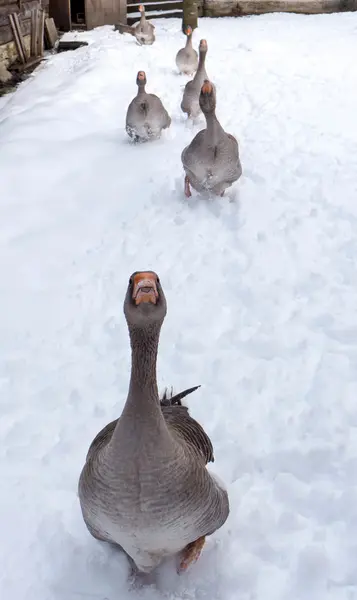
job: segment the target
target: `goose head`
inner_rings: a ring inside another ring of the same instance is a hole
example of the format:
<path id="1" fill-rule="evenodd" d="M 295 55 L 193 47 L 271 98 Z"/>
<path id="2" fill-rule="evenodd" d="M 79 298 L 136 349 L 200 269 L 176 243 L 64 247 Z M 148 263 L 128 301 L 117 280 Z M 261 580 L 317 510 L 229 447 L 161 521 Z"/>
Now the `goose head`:
<path id="1" fill-rule="evenodd" d="M 158 275 L 152 271 L 136 271 L 130 277 L 124 303 L 124 312 L 129 329 L 136 328 L 149 328 L 151 329 L 160 328 L 166 315 L 167 308 L 165 296 Z"/>
<path id="2" fill-rule="evenodd" d="M 204 58 L 207 52 L 208 48 L 207 42 L 205 39 L 201 39 L 199 45 L 199 53 L 202 58 Z"/>
<path id="3" fill-rule="evenodd" d="M 140 4 L 138 8 L 138 9 L 141 14 L 145 14 L 145 9 L 143 5 L 144 4 Z"/>
<path id="4" fill-rule="evenodd" d="M 206 79 L 202 85 L 200 94 L 199 99 L 199 104 L 201 109 L 204 114 L 208 114 L 214 112 L 216 107 L 216 95 L 215 88 L 211 82 Z"/>
<path id="5" fill-rule="evenodd" d="M 145 87 L 147 81 L 146 79 L 146 75 L 145 71 L 140 71 L 137 73 L 137 77 L 136 82 L 138 87 L 141 88 Z"/>

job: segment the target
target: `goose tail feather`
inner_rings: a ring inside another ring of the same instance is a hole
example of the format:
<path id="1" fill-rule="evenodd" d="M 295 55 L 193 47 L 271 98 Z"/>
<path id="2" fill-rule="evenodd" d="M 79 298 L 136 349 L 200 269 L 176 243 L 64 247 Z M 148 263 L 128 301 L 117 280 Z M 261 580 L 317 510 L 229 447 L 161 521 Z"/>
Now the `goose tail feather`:
<path id="1" fill-rule="evenodd" d="M 174 395 L 173 392 L 173 386 L 169 392 L 168 386 L 166 387 L 161 398 L 160 397 L 160 402 L 161 406 L 167 406 L 182 405 L 182 399 L 202 386 L 198 385 L 187 389 L 178 393 Z"/>

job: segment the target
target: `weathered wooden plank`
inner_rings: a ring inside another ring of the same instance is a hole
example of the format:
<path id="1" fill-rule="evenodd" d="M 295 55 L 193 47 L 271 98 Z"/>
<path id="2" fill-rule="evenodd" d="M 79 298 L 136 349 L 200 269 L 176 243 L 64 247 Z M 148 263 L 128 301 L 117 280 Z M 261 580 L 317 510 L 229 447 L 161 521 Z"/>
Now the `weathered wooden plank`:
<path id="1" fill-rule="evenodd" d="M 13 40 L 13 37 L 11 29 L 10 22 L 7 25 L 0 27 L 0 45 L 5 44 Z M 32 20 L 28 19 L 26 20 L 21 22 L 21 24 L 23 35 L 29 35 L 31 31 L 31 21 Z"/>
<path id="2" fill-rule="evenodd" d="M 21 62 L 24 63 L 27 61 L 27 56 L 26 49 L 22 37 L 22 33 L 20 29 L 19 21 L 16 13 L 9 15 L 10 24 L 18 55 Z"/>
<path id="3" fill-rule="evenodd" d="M 18 0 L 0 0 L 0 7 L 9 6 L 11 5 L 18 4 Z M 10 9 L 9 12 L 12 12 Z"/>
<path id="4" fill-rule="evenodd" d="M 3 14 L 2 16 L 0 13 L 0 26 L 8 24 L 8 17 L 11 12 L 16 13 L 19 15 L 20 20 L 23 20 L 31 17 L 32 10 L 40 6 L 38 0 L 33 0 L 32 2 L 28 2 L 24 8 L 25 9 L 20 12 L 19 13 L 18 6 L 14 6 L 14 10 L 9 12 L 7 15 Z"/>
<path id="5" fill-rule="evenodd" d="M 237 0 L 205 0 L 203 12 L 204 16 L 212 17 L 233 16 L 239 16 L 270 13 L 275 12 L 285 12 L 307 14 L 311 14 L 330 13 L 346 11 L 353 11 L 357 10 L 357 0 Z"/>
<path id="6" fill-rule="evenodd" d="M 163 11 L 150 13 L 146 12 L 146 16 L 149 20 L 153 18 L 157 19 L 162 18 L 182 18 L 182 10 L 176 10 L 178 11 L 165 12 Z M 140 15 L 135 17 L 128 15 L 127 20 L 127 24 L 132 25 L 136 22 L 140 20 Z"/>
<path id="7" fill-rule="evenodd" d="M 17 72 L 22 72 L 35 67 L 43 60 L 43 57 L 39 56 L 40 57 L 33 57 L 25 63 L 24 64 L 14 65 L 12 67 L 13 70 Z"/>
<path id="8" fill-rule="evenodd" d="M 44 52 L 44 30 L 45 14 L 44 10 L 38 10 L 38 25 L 37 46 L 37 56 L 42 57 Z"/>
<path id="9" fill-rule="evenodd" d="M 127 0 L 85 0 L 85 11 L 87 28 L 92 29 L 99 26 L 107 24 L 112 25 L 118 22 L 126 23 L 126 18 Z"/>
<path id="10" fill-rule="evenodd" d="M 58 34 L 56 26 L 54 22 L 53 18 L 46 18 L 45 21 L 45 37 L 47 48 L 54 48 L 55 45 L 59 37 Z"/>
<path id="11" fill-rule="evenodd" d="M 35 38 L 33 43 L 34 49 L 34 56 L 43 56 L 43 49 L 45 38 L 45 12 L 41 8 L 37 8 L 34 12 L 35 12 Z"/>
<path id="12" fill-rule="evenodd" d="M 38 31 L 38 27 L 37 8 L 32 10 L 31 15 L 31 33 L 30 52 L 32 57 L 36 57 L 37 55 L 37 43 Z"/>
<path id="13" fill-rule="evenodd" d="M 166 10 L 164 11 L 173 10 L 182 10 L 183 6 L 182 0 L 172 2 L 163 1 L 150 4 L 150 6 L 145 6 L 145 14 L 149 15 L 153 11 L 159 11 Z M 130 14 L 138 11 L 138 4 L 127 4 L 127 13 Z"/>
<path id="14" fill-rule="evenodd" d="M 15 21 L 17 30 L 22 48 L 26 61 L 30 58 L 30 54 L 27 49 L 24 39 L 24 35 L 22 25 L 19 18 L 19 14 L 14 14 L 13 17 Z"/>
<path id="15" fill-rule="evenodd" d="M 31 1 L 21 3 L 21 9 L 19 4 L 17 3 L 13 5 L 11 5 L 0 7 L 0 16 L 6 16 L 11 13 L 19 13 L 24 14 L 34 8 L 39 7 L 40 7 L 40 1 L 38 0 L 29 0 Z"/>

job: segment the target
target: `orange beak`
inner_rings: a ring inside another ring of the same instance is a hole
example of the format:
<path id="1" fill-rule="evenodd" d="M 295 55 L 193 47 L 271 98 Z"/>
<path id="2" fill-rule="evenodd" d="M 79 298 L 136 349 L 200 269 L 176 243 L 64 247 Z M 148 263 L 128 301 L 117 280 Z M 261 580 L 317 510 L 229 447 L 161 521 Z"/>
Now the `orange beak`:
<path id="1" fill-rule="evenodd" d="M 203 85 L 202 86 L 201 90 L 203 94 L 211 94 L 212 92 L 212 84 L 207 80 L 205 80 Z"/>
<path id="2" fill-rule="evenodd" d="M 158 295 L 156 280 L 156 277 L 152 273 L 142 272 L 143 273 L 138 273 L 134 276 L 133 287 L 133 292 L 132 296 L 134 301 L 136 305 L 143 303 L 150 303 L 155 304 L 157 303 Z"/>

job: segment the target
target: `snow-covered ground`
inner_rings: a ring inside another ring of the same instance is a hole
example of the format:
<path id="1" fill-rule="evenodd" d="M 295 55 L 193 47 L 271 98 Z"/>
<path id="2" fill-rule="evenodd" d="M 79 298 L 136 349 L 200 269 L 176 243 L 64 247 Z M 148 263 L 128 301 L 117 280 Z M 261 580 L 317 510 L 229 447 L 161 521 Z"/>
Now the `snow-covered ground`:
<path id="1" fill-rule="evenodd" d="M 184 42 L 178 20 L 157 21 L 157 42 L 151 47 L 138 47 L 131 36 L 121 36 L 108 26 L 81 36 L 91 42 L 89 47 L 55 56 L 15 93 L 0 100 L 0 382 L 1 386 L 0 453 L 0 597 L 7 600 L 145 599 L 270 600 L 355 600 L 357 596 L 357 102 L 357 13 L 313 17 L 273 15 L 247 19 L 201 20 L 193 41 L 208 40 L 207 72 L 217 86 L 217 113 L 225 129 L 239 137 L 244 175 L 223 199 L 184 198 L 180 152 L 202 125 L 186 123 L 179 108 L 185 78 L 175 72 L 175 54 Z M 232 514 L 224 527 L 210 539 L 200 561 L 181 578 L 167 564 L 161 568 L 158 587 L 127 592 L 127 562 L 121 555 L 90 537 L 81 518 L 76 485 L 89 443 L 101 427 L 120 414 L 128 389 L 129 347 L 122 305 L 129 275 L 136 269 L 157 270 L 169 303 L 162 334 L 159 359 L 159 385 L 174 385 L 176 390 L 202 383 L 202 387 L 188 399 L 192 414 L 205 426 L 215 445 L 215 471 L 228 484 Z M 126 107 L 136 92 L 135 80 L 138 69 L 147 70 L 148 90 L 159 94 L 172 117 L 172 128 L 157 142 L 139 146 L 128 143 L 124 129 Z"/>

